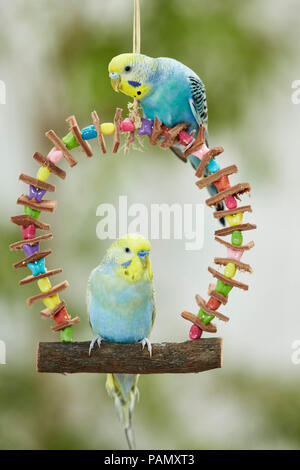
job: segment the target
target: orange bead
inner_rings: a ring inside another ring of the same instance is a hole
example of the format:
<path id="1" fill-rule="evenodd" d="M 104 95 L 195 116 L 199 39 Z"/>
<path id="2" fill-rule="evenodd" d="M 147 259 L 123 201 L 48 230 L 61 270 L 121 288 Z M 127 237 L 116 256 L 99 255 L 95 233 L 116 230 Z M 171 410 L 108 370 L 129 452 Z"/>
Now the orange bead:
<path id="1" fill-rule="evenodd" d="M 70 318 L 65 307 L 63 307 L 53 318 L 56 323 L 59 324 L 63 323 L 68 320 L 70 319 Z"/>
<path id="2" fill-rule="evenodd" d="M 229 179 L 227 175 L 223 176 L 217 181 L 215 182 L 214 183 L 218 190 L 220 192 L 230 187 L 230 184 Z"/>
<path id="3" fill-rule="evenodd" d="M 207 303 L 206 306 L 212 310 L 217 310 L 217 309 L 221 304 L 222 303 L 213 297 L 210 297 L 210 298 Z"/>

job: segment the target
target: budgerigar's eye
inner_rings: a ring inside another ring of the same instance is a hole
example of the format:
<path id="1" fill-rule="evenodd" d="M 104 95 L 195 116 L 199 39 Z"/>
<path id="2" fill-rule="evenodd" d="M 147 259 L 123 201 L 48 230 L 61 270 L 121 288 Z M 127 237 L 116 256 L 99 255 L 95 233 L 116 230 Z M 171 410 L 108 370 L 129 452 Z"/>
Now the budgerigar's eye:
<path id="1" fill-rule="evenodd" d="M 126 253 L 130 253 L 130 249 L 127 247 L 126 246 L 125 251 Z"/>
<path id="2" fill-rule="evenodd" d="M 132 69 L 131 68 L 130 66 L 126 66 L 124 70 L 127 72 L 128 72 Z"/>

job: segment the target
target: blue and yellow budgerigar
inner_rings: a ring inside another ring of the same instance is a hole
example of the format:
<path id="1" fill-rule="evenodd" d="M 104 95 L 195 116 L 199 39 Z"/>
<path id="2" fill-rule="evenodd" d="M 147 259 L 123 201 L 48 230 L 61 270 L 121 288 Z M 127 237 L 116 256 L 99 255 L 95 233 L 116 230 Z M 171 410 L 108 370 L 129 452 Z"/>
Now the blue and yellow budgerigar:
<path id="1" fill-rule="evenodd" d="M 195 72 L 175 59 L 162 57 L 158 58 L 152 58 L 145 55 L 132 53 L 124 53 L 113 58 L 108 67 L 109 75 L 113 89 L 121 92 L 139 101 L 143 110 L 144 117 L 153 121 L 157 117 L 165 126 L 172 127 L 181 122 L 185 122 L 189 124 L 188 132 L 194 132 L 194 137 L 198 134 L 200 126 L 204 125 L 207 129 L 208 111 L 204 84 Z M 183 149 L 179 144 L 170 148 L 178 157 L 184 160 L 182 155 Z M 195 170 L 200 163 L 200 159 L 194 155 L 187 157 Z M 218 192 L 214 184 L 207 187 L 212 196 Z M 222 210 L 221 206 L 216 209 Z M 221 219 L 222 224 L 225 219 Z"/>
<path id="2" fill-rule="evenodd" d="M 142 349 L 146 344 L 151 356 L 151 344 L 148 338 L 152 328 L 155 316 L 155 306 L 152 268 L 149 254 L 151 249 L 150 242 L 140 235 L 134 234 L 127 234 L 113 243 L 107 251 L 103 260 L 92 272 L 88 280 L 87 300 L 90 323 L 95 336 L 90 345 L 90 354 L 96 342 L 100 348 L 102 339 L 119 343 L 141 343 Z M 107 376 L 106 388 L 110 396 L 114 398 L 116 408 L 125 430 L 127 441 L 130 448 L 134 448 L 134 435 L 131 423 L 131 418 L 136 396 L 138 392 L 137 387 L 138 376 L 130 374 L 118 374 L 114 373 Z"/>

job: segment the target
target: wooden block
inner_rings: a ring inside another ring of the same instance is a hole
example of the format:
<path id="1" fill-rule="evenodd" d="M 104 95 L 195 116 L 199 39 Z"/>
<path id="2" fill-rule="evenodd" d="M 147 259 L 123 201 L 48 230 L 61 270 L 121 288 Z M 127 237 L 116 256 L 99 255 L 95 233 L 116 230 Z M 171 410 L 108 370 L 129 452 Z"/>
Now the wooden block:
<path id="1" fill-rule="evenodd" d="M 205 313 L 209 315 L 213 315 L 222 321 L 227 322 L 230 320 L 229 317 L 226 316 L 215 310 L 213 310 L 208 307 L 207 306 L 205 301 L 198 293 L 196 296 L 196 300 L 198 305 Z"/>
<path id="2" fill-rule="evenodd" d="M 249 183 L 239 183 L 239 184 L 224 190 L 218 193 L 212 197 L 206 200 L 206 204 L 209 206 L 215 205 L 223 201 L 226 197 L 231 196 L 237 196 L 246 192 L 250 192 L 251 188 Z"/>
<path id="3" fill-rule="evenodd" d="M 170 147 L 173 146 L 175 141 L 177 137 L 181 131 L 188 128 L 188 123 L 183 122 L 181 123 L 180 123 L 175 126 L 168 131 L 166 136 L 160 146 L 165 149 Z"/>
<path id="4" fill-rule="evenodd" d="M 117 153 L 121 141 L 120 132 L 120 125 L 122 118 L 122 111 L 124 111 L 120 108 L 117 108 L 115 114 L 114 118 L 115 130 L 114 136 L 112 153 Z"/>
<path id="5" fill-rule="evenodd" d="M 215 218 L 221 218 L 230 215 L 234 215 L 240 212 L 244 213 L 245 212 L 252 212 L 252 209 L 250 205 L 246 205 L 248 206 L 244 206 L 238 207 L 234 209 L 219 211 L 214 212 L 214 214 L 213 214 Z"/>
<path id="6" fill-rule="evenodd" d="M 47 167 L 51 173 L 55 174 L 57 176 L 62 179 L 66 179 L 66 172 L 60 168 L 50 161 L 47 157 L 43 155 L 39 152 L 35 152 L 33 156 L 33 159 L 43 166 Z"/>
<path id="7" fill-rule="evenodd" d="M 222 169 L 217 172 L 203 178 L 195 183 L 198 187 L 200 189 L 202 189 L 207 186 L 213 183 L 218 181 L 222 176 L 227 176 L 238 172 L 238 169 L 236 165 L 231 165 L 233 166 L 229 166 Z"/>
<path id="8" fill-rule="evenodd" d="M 74 317 L 74 318 L 64 322 L 64 323 L 59 324 L 51 327 L 51 329 L 55 332 L 62 330 L 69 326 L 72 326 L 79 323 L 80 322 L 80 318 L 78 317 Z"/>
<path id="9" fill-rule="evenodd" d="M 215 239 L 218 242 L 229 248 L 236 250 L 248 250 L 254 247 L 254 243 L 255 242 L 251 241 L 245 245 L 236 246 L 216 236 Z"/>
<path id="10" fill-rule="evenodd" d="M 54 192 L 56 188 L 55 187 L 55 186 L 46 182 L 39 180 L 23 173 L 19 175 L 19 180 L 20 180 L 27 184 L 32 185 L 40 189 L 45 190 L 50 192 Z"/>
<path id="11" fill-rule="evenodd" d="M 17 200 L 17 204 L 30 207 L 31 208 L 35 210 L 42 211 L 50 212 L 53 213 L 56 207 L 56 203 L 58 203 L 54 200 L 43 200 L 39 203 L 40 202 L 36 202 L 35 198 L 31 199 L 29 199 L 27 195 L 21 195 Z"/>
<path id="12" fill-rule="evenodd" d="M 200 163 L 195 173 L 195 176 L 200 178 L 203 174 L 204 171 L 210 160 L 225 151 L 223 147 L 215 147 L 210 149 L 206 152 L 202 158 Z"/>
<path id="13" fill-rule="evenodd" d="M 211 333 L 216 333 L 217 331 L 217 329 L 215 325 L 211 323 L 211 322 L 206 325 L 203 323 L 199 317 L 189 312 L 185 311 L 181 313 L 182 318 L 183 318 L 197 325 L 202 330 Z"/>
<path id="14" fill-rule="evenodd" d="M 149 140 L 151 145 L 156 145 L 160 138 L 162 130 L 162 123 L 156 116 L 153 124 L 152 133 Z"/>
<path id="15" fill-rule="evenodd" d="M 70 286 L 69 285 L 68 281 L 63 281 L 50 289 L 46 292 L 42 292 L 38 294 L 27 299 L 27 303 L 29 307 L 31 307 L 33 303 L 39 300 L 41 300 L 45 298 L 50 297 L 68 288 Z"/>
<path id="16" fill-rule="evenodd" d="M 97 134 L 98 142 L 103 153 L 103 154 L 107 153 L 107 151 L 105 141 L 101 131 L 101 124 L 98 116 L 96 111 L 91 112 L 93 123 L 95 127 Z"/>
<path id="17" fill-rule="evenodd" d="M 258 227 L 254 224 L 246 223 L 244 224 L 240 224 L 232 226 L 226 227 L 222 229 L 217 230 L 214 232 L 216 236 L 225 236 L 232 233 L 234 231 L 246 231 L 255 229 Z"/>
<path id="18" fill-rule="evenodd" d="M 83 150 L 87 157 L 92 157 L 93 153 L 90 144 L 82 138 L 82 136 L 80 128 L 75 117 L 75 115 L 73 115 L 68 118 L 65 120 L 69 123 L 71 132 L 72 132 L 75 138 L 77 143 L 79 144 L 82 150 Z"/>
<path id="19" fill-rule="evenodd" d="M 45 134 L 51 141 L 55 147 L 63 152 L 64 157 L 67 161 L 70 167 L 76 166 L 77 162 L 74 158 L 71 153 L 63 142 L 56 134 L 53 130 L 48 130 Z"/>
<path id="20" fill-rule="evenodd" d="M 248 285 L 244 284 L 233 279 L 227 277 L 210 267 L 208 267 L 208 271 L 216 278 L 220 280 L 226 284 L 235 287 L 245 290 L 248 290 Z"/>
<path id="21" fill-rule="evenodd" d="M 198 150 L 205 142 L 205 127 L 203 126 L 201 126 L 199 130 L 198 134 L 195 140 L 191 146 L 186 150 L 184 154 L 185 158 L 187 158 L 187 156 Z"/>
<path id="22" fill-rule="evenodd" d="M 19 285 L 24 285 L 38 280 L 46 277 L 50 277 L 54 275 L 58 274 L 62 272 L 62 270 L 61 268 L 57 268 L 46 272 L 47 273 L 42 273 L 35 276 L 31 275 L 30 275 L 19 281 Z"/>
<path id="23" fill-rule="evenodd" d="M 14 264 L 13 263 L 13 267 L 17 269 L 20 268 L 25 267 L 28 263 L 38 261 L 38 260 L 47 256 L 52 253 L 52 250 L 45 250 L 47 251 L 43 251 L 37 252 L 33 254 Z"/>
<path id="24" fill-rule="evenodd" d="M 50 225 L 42 222 L 35 218 L 31 216 L 26 214 L 22 214 L 22 215 L 15 216 L 11 216 L 11 221 L 17 225 L 27 227 L 27 226 L 32 224 L 36 226 L 38 228 L 42 230 L 48 230 L 50 229 Z"/>
<path id="25" fill-rule="evenodd" d="M 66 306 L 66 304 L 64 300 L 63 300 L 51 310 L 47 308 L 43 309 L 40 313 L 42 317 L 49 318 L 53 318 L 60 310 Z"/>
<path id="26" fill-rule="evenodd" d="M 224 305 L 226 305 L 228 301 L 228 297 L 224 296 L 224 295 L 219 293 L 214 290 L 212 290 L 209 295 L 213 297 L 219 301 Z"/>
<path id="27" fill-rule="evenodd" d="M 227 258 L 215 257 L 214 260 L 215 264 L 226 266 L 229 263 L 234 263 L 239 270 L 247 272 L 252 273 L 253 271 L 252 267 L 248 264 L 242 262 L 234 258 Z"/>
<path id="28" fill-rule="evenodd" d="M 53 234 L 51 233 L 43 235 L 30 239 L 25 239 L 12 243 L 14 244 L 9 245 L 10 250 L 21 250 L 24 244 L 29 245 L 33 245 L 39 242 L 48 240 L 53 238 Z"/>

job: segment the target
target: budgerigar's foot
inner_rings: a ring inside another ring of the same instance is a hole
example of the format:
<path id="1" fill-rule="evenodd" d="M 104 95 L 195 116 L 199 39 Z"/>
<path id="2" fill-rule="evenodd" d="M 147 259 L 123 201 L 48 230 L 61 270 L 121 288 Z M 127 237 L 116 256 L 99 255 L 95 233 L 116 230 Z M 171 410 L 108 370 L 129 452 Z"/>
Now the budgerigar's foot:
<path id="1" fill-rule="evenodd" d="M 147 346 L 147 348 L 149 352 L 150 358 L 152 355 L 152 346 L 150 340 L 148 338 L 144 338 L 138 342 L 142 344 L 142 348 L 143 350 L 146 344 Z"/>
<path id="2" fill-rule="evenodd" d="M 102 337 L 99 335 L 98 335 L 94 337 L 90 344 L 89 351 L 89 357 L 91 354 L 91 352 L 96 342 L 97 342 L 97 343 L 99 347 L 100 348 L 102 340 Z"/>

